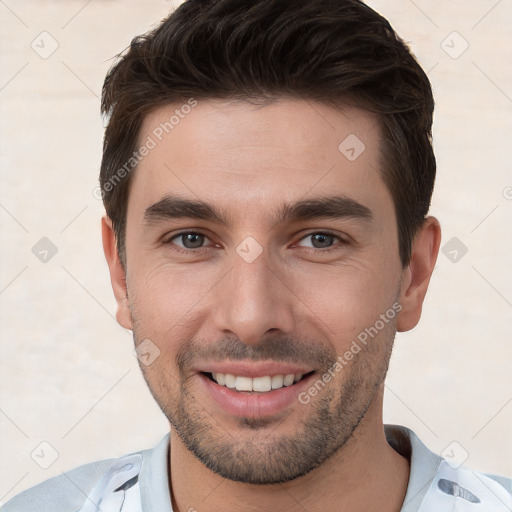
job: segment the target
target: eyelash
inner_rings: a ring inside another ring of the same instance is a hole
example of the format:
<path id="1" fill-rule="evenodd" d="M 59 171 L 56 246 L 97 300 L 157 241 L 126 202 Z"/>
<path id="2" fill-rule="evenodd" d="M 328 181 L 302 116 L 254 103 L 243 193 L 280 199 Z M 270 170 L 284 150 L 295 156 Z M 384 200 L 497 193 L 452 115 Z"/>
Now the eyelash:
<path id="1" fill-rule="evenodd" d="M 163 241 L 163 245 L 173 245 L 173 250 L 179 253 L 188 255 L 192 252 L 198 252 L 205 249 L 209 247 L 200 247 L 196 249 L 183 249 L 171 243 L 175 239 L 188 234 L 201 235 L 208 239 L 210 238 L 203 233 L 196 231 L 185 231 L 174 235 L 170 238 Z M 300 238 L 299 242 L 307 238 L 317 234 L 332 236 L 334 238 L 339 240 L 343 246 L 348 245 L 349 242 L 338 235 L 329 231 L 313 231 Z M 324 253 L 328 253 L 339 250 L 343 247 L 338 246 L 334 246 L 326 249 L 317 248 L 301 247 L 302 250 L 306 250 L 306 252 Z"/>

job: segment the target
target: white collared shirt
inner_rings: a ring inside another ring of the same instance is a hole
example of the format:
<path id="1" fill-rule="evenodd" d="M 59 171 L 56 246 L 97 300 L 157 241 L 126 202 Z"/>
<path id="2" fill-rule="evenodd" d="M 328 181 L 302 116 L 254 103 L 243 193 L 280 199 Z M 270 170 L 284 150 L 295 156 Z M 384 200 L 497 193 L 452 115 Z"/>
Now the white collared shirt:
<path id="1" fill-rule="evenodd" d="M 4 505 L 1 512 L 172 512 L 169 485 L 168 465 L 169 457 L 169 433 L 152 449 L 133 453 L 119 458 L 87 464 L 57 477 L 52 478 L 18 495 Z M 430 451 L 410 429 L 395 425 L 385 425 L 385 431 L 388 442 L 397 451 L 410 460 L 410 475 L 405 498 L 400 512 L 512 512 L 512 479 L 479 473 L 463 467 L 459 467 Z"/>

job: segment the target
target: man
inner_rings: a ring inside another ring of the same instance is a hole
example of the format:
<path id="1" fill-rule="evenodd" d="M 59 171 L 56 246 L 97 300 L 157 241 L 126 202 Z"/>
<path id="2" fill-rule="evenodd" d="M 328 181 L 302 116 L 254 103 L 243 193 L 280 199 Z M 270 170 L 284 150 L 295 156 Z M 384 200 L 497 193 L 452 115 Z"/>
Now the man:
<path id="1" fill-rule="evenodd" d="M 118 323 L 132 331 L 142 370 L 151 392 L 170 423 L 170 433 L 153 449 L 86 465 L 36 486 L 11 500 L 3 510 L 138 512 L 259 510 L 423 512 L 456 510 L 511 511 L 512 480 L 453 466 L 427 449 L 409 428 L 382 424 L 383 387 L 396 331 L 410 330 L 417 324 L 440 244 L 440 226 L 435 218 L 427 216 L 435 177 L 435 161 L 431 141 L 433 99 L 428 78 L 388 22 L 358 0 L 219 0 L 188 0 L 151 33 L 133 40 L 129 50 L 107 74 L 101 106 L 107 118 L 100 182 L 107 215 L 102 222 L 103 244 L 116 300 Z"/>

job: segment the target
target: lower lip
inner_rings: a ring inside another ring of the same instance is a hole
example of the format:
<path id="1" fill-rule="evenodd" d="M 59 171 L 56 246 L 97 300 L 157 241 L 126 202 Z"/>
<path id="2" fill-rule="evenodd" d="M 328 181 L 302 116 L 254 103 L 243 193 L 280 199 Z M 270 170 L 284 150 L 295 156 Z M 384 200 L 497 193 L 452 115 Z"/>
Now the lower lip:
<path id="1" fill-rule="evenodd" d="M 267 392 L 262 393 L 256 392 L 241 392 L 222 386 L 211 380 L 205 374 L 198 374 L 207 391 L 211 396 L 223 409 L 227 413 L 233 416 L 251 418 L 259 418 L 273 416 L 283 411 L 295 402 L 298 403 L 298 396 L 300 392 L 307 388 L 309 381 L 314 377 L 314 373 L 291 385 Z"/>

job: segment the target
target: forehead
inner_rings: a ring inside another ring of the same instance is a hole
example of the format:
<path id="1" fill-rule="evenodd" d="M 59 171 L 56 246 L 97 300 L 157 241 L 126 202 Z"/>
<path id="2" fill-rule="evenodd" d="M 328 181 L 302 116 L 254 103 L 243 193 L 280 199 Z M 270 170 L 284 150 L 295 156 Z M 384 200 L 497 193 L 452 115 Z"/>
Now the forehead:
<path id="1" fill-rule="evenodd" d="M 198 100 L 192 108 L 189 103 L 168 105 L 153 112 L 145 118 L 139 138 L 139 146 L 151 146 L 139 163 L 132 180 L 128 209 L 147 207 L 169 194 L 205 200 L 236 211 L 238 216 L 264 215 L 263 205 L 275 204 L 279 207 L 287 203 L 312 196 L 344 194 L 361 203 L 374 203 L 380 199 L 391 200 L 381 177 L 380 166 L 380 130 L 377 116 L 361 109 L 349 108 L 337 109 L 312 101 L 282 99 L 262 107 L 244 102 L 213 100 Z"/>

